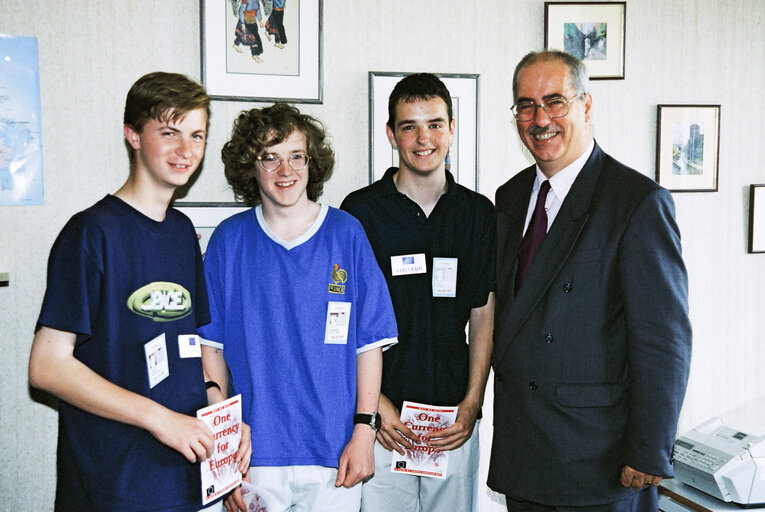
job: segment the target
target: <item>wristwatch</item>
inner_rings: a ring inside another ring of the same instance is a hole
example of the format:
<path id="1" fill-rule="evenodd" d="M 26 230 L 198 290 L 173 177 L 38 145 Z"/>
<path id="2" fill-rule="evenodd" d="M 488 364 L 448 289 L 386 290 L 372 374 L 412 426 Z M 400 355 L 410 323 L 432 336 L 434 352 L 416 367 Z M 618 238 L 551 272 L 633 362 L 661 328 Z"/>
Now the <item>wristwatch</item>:
<path id="1" fill-rule="evenodd" d="M 379 414 L 375 410 L 373 413 L 369 414 L 360 413 L 353 416 L 353 424 L 364 424 L 368 425 L 373 428 L 376 432 L 380 430 L 381 424 L 381 419 Z"/>

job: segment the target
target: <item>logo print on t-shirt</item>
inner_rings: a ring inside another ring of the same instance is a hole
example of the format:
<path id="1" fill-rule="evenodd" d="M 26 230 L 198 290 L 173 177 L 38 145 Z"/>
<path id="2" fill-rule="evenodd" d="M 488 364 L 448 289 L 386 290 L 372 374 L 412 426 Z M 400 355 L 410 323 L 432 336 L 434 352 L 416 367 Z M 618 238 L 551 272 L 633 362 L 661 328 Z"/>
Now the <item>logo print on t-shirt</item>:
<path id="1" fill-rule="evenodd" d="M 127 306 L 129 310 L 141 316 L 147 317 L 157 322 L 164 322 L 177 320 L 185 317 L 191 313 L 192 309 L 191 295 L 183 286 L 169 282 L 153 282 L 140 288 L 131 294 L 127 301 Z"/>
<path id="2" fill-rule="evenodd" d="M 347 280 L 347 273 L 344 269 L 340 269 L 339 264 L 335 264 L 331 273 L 331 278 L 334 284 L 329 284 L 329 292 L 336 294 L 345 294 L 345 287 L 340 283 L 345 283 Z"/>

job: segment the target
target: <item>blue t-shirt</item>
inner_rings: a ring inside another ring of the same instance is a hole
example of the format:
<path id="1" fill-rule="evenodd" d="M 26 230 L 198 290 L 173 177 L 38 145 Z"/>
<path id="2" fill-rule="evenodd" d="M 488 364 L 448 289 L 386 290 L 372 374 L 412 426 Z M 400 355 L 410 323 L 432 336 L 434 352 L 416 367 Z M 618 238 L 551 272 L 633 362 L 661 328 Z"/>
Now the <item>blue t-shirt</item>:
<path id="1" fill-rule="evenodd" d="M 107 196 L 92 207 L 73 216 L 57 238 L 49 257 L 47 286 L 38 325 L 76 333 L 75 357 L 104 378 L 123 388 L 147 397 L 175 411 L 193 416 L 198 408 L 206 406 L 207 400 L 200 358 L 179 358 L 178 335 L 196 334 L 196 327 L 210 320 L 200 251 L 193 226 L 186 216 L 170 208 L 163 222 L 153 221 L 114 196 Z M 198 510 L 201 505 L 201 486 L 198 464 L 189 464 L 181 454 L 157 441 L 148 431 L 91 414 L 61 401 L 59 412 L 58 472 L 56 511 L 177 511 Z M 151 388 L 144 345 L 164 333 L 169 375 Z"/>
<path id="2" fill-rule="evenodd" d="M 204 338 L 223 345 L 225 359 L 230 369 L 234 391 L 243 395 L 243 415 L 252 432 L 252 466 L 317 465 L 337 468 L 339 458 L 352 433 L 352 419 L 356 405 L 356 358 L 358 353 L 394 343 L 397 334 L 394 314 L 387 286 L 359 222 L 344 212 L 323 206 L 321 212 L 311 228 L 302 236 L 288 243 L 281 240 L 269 230 L 258 207 L 231 217 L 219 225 L 211 238 L 205 257 L 205 270 L 210 296 L 211 322 L 199 331 Z M 347 336 L 343 339 L 344 322 L 348 322 Z"/>

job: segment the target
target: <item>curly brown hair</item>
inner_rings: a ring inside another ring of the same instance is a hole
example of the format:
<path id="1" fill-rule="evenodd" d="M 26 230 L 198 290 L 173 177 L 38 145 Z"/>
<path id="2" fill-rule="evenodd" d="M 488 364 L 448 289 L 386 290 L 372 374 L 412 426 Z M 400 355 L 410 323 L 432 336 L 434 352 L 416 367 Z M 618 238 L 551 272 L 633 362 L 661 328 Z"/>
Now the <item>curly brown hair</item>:
<path id="1" fill-rule="evenodd" d="M 331 176 L 334 164 L 334 152 L 328 143 L 324 125 L 313 117 L 303 114 L 295 107 L 284 103 L 277 103 L 269 107 L 241 112 L 234 122 L 230 140 L 224 144 L 221 153 L 226 178 L 237 198 L 254 207 L 261 202 L 259 187 L 256 178 L 258 170 L 256 166 L 257 157 L 263 155 L 267 148 L 283 142 L 297 129 L 304 134 L 307 142 L 307 153 L 310 157 L 307 190 L 308 199 L 315 202 L 322 193 L 324 184 Z"/>

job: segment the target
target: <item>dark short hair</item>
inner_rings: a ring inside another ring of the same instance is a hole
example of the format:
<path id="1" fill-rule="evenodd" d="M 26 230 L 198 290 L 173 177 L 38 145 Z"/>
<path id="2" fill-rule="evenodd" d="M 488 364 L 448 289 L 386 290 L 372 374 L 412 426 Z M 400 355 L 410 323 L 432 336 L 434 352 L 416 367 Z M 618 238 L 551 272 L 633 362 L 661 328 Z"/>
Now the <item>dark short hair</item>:
<path id="1" fill-rule="evenodd" d="M 442 99 L 446 105 L 448 114 L 448 121 L 450 125 L 453 118 L 453 107 L 450 93 L 443 82 L 436 75 L 429 73 L 417 73 L 406 76 L 397 83 L 390 95 L 388 105 L 388 116 L 387 125 L 393 130 L 395 130 L 395 111 L 399 102 L 403 101 L 408 103 L 420 100 L 427 100 L 437 97 Z"/>
<path id="2" fill-rule="evenodd" d="M 173 122 L 184 117 L 187 113 L 200 108 L 204 108 L 208 122 L 210 117 L 210 99 L 203 86 L 182 74 L 163 72 L 155 72 L 144 75 L 133 84 L 126 97 L 123 120 L 124 124 L 130 126 L 138 133 L 142 132 L 147 122 L 153 119 L 158 121 Z M 134 160 L 134 151 L 125 140 L 131 162 Z"/>
<path id="3" fill-rule="evenodd" d="M 522 69 L 538 62 L 560 61 L 568 66 L 570 79 L 578 95 L 580 96 L 589 92 L 589 77 L 585 63 L 574 56 L 559 50 L 554 50 L 548 49 L 537 52 L 531 52 L 524 56 L 516 66 L 513 77 L 513 102 L 517 101 L 518 97 L 518 78 L 519 74 Z"/>
<path id="4" fill-rule="evenodd" d="M 255 206 L 261 202 L 259 187 L 256 180 L 257 168 L 257 157 L 262 155 L 267 148 L 285 141 L 296 129 L 304 134 L 306 139 L 307 153 L 310 158 L 308 183 L 306 192 L 309 200 L 314 201 L 322 194 L 324 184 L 331 176 L 334 165 L 334 153 L 328 142 L 324 125 L 313 117 L 303 114 L 295 107 L 284 103 L 277 103 L 269 107 L 241 112 L 234 122 L 230 140 L 224 144 L 221 154 L 226 178 L 236 196 L 250 206 Z"/>

